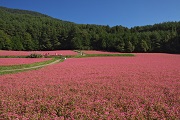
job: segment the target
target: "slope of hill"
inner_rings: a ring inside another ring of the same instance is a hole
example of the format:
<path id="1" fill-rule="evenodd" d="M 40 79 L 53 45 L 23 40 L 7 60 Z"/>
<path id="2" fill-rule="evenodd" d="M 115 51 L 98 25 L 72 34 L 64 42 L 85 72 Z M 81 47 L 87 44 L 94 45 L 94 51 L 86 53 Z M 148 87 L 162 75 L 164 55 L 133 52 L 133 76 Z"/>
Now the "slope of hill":
<path id="1" fill-rule="evenodd" d="M 65 21 L 59 20 L 43 14 L 36 12 L 29 11 L 25 10 L 12 9 L 3 7 L 0 7 L 0 49 L 5 50 L 49 50 L 72 49 L 84 49 L 113 51 L 124 52 L 161 52 L 176 53 L 180 53 L 180 22 L 166 22 L 153 25 L 141 26 L 134 27 L 130 29 L 122 26 L 116 26 L 112 27 L 99 25 L 81 24 L 76 24 L 72 22 Z"/>

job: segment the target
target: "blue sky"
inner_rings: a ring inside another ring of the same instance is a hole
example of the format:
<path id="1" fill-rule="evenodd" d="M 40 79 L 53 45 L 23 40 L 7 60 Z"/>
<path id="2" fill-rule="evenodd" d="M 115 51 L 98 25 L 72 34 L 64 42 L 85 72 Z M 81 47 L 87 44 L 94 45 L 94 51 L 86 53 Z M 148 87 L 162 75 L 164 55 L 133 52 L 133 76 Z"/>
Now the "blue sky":
<path id="1" fill-rule="evenodd" d="M 107 25 L 111 26 L 120 25 L 127 27 L 141 26 L 146 25 L 151 25 L 157 23 L 165 22 L 170 21 L 180 21 L 180 0 L 0 0 L 0 6 L 4 6 L 4 7 L 20 9 L 36 11 L 50 16 L 56 18 L 81 24 L 90 24 Z"/>

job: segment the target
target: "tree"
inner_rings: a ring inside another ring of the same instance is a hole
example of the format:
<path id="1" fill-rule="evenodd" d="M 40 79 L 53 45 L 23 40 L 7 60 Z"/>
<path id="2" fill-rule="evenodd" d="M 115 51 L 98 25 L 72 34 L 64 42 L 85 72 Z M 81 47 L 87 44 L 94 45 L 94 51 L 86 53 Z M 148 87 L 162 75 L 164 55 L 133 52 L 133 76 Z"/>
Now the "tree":
<path id="1" fill-rule="evenodd" d="M 34 46 L 34 43 L 33 43 L 31 35 L 28 33 L 24 33 L 24 35 L 23 46 L 25 50 L 33 50 Z"/>
<path id="2" fill-rule="evenodd" d="M 140 52 L 146 52 L 150 49 L 149 48 L 145 40 L 141 40 L 140 45 Z"/>
<path id="3" fill-rule="evenodd" d="M 125 50 L 125 45 L 124 41 L 117 41 L 116 46 L 116 51 L 120 52 L 124 52 Z"/>
<path id="4" fill-rule="evenodd" d="M 49 38 L 48 39 L 48 35 L 44 32 L 42 35 L 42 38 L 40 44 L 40 49 L 43 50 L 52 50 L 52 45 Z"/>
<path id="5" fill-rule="evenodd" d="M 60 41 L 58 40 L 57 33 L 55 29 L 53 29 L 52 32 L 52 34 L 50 38 L 52 39 L 49 41 L 53 41 L 51 42 L 52 44 L 52 50 L 56 50 L 60 49 L 60 45 L 61 45 Z"/>
<path id="6" fill-rule="evenodd" d="M 90 38 L 89 34 L 85 31 L 84 30 L 81 34 L 82 41 L 83 45 L 83 49 L 88 50 L 91 48 L 90 45 Z"/>
<path id="7" fill-rule="evenodd" d="M 160 51 L 161 47 L 161 38 L 160 34 L 156 31 L 155 31 L 151 33 L 150 37 L 152 46 L 152 50 L 155 52 Z"/>
<path id="8" fill-rule="evenodd" d="M 13 50 L 24 50 L 24 48 L 22 44 L 20 36 L 16 35 L 17 36 L 13 36 L 12 39 L 12 43 L 13 45 L 12 46 Z"/>
<path id="9" fill-rule="evenodd" d="M 95 50 L 99 50 L 101 47 L 100 48 L 101 45 L 100 40 L 98 39 L 100 39 L 98 34 L 97 34 L 93 32 L 91 35 L 91 39 L 90 40 L 91 44 L 91 48 Z"/>
<path id="10" fill-rule="evenodd" d="M 126 52 L 133 52 L 134 51 L 134 47 L 130 41 L 129 40 L 126 44 Z"/>
<path id="11" fill-rule="evenodd" d="M 11 40 L 9 38 L 7 34 L 5 34 L 1 29 L 0 31 L 0 49 L 3 50 L 11 50 L 12 48 Z"/>

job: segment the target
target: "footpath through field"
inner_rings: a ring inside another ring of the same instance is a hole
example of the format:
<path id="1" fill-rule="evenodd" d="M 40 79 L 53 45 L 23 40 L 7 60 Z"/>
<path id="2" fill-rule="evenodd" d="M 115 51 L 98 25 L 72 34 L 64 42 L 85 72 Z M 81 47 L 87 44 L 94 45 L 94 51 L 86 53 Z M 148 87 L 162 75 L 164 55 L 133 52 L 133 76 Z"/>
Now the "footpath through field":
<path id="1" fill-rule="evenodd" d="M 16 71 L 27 70 L 34 69 L 46 66 L 54 64 L 59 62 L 61 59 L 54 61 L 48 64 L 35 66 L 26 68 L 16 69 L 6 70 L 0 71 L 1 72 L 11 72 Z"/>

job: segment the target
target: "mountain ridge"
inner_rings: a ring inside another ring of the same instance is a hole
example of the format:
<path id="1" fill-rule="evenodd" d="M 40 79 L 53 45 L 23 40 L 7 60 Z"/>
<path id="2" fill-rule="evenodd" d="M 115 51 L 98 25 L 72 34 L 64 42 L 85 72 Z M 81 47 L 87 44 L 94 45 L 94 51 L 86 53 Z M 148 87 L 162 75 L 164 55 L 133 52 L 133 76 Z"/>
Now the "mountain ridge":
<path id="1" fill-rule="evenodd" d="M 129 28 L 119 25 L 111 27 L 107 25 L 85 24 L 77 24 L 73 22 L 65 21 L 54 18 L 47 15 L 32 11 L 15 9 L 12 9 L 4 7 L 0 7 L 0 43 L 0 49 L 11 50 L 48 50 L 71 49 L 81 49 L 104 50 L 108 51 L 129 52 L 159 52 L 180 53 L 180 44 L 179 40 L 180 28 L 180 21 L 158 23 L 153 25 L 137 26 Z"/>

